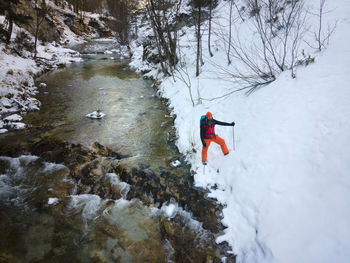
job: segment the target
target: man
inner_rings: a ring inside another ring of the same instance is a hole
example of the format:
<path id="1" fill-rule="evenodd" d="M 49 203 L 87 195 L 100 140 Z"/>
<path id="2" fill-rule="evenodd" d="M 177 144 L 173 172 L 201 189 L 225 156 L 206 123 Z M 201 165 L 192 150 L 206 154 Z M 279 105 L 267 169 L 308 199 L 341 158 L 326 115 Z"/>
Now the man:
<path id="1" fill-rule="evenodd" d="M 211 142 L 214 142 L 220 145 L 222 151 L 224 155 L 228 155 L 229 151 L 224 140 L 217 135 L 215 133 L 215 125 L 230 126 L 234 126 L 235 124 L 234 122 L 230 123 L 223 122 L 213 119 L 212 113 L 211 112 L 207 112 L 204 119 L 201 120 L 200 128 L 200 132 L 201 140 L 203 145 L 202 152 L 202 161 L 203 165 L 207 165 L 207 152 Z"/>

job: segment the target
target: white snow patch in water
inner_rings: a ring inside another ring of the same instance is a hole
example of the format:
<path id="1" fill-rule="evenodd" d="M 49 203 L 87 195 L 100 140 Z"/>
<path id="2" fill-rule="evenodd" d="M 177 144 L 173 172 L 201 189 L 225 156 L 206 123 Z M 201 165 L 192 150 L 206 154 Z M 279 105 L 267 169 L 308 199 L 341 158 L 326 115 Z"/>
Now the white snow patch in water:
<path id="1" fill-rule="evenodd" d="M 94 111 L 94 112 L 87 114 L 86 117 L 93 119 L 100 119 L 104 117 L 105 115 L 106 117 L 106 114 L 102 112 Z"/>
<path id="2" fill-rule="evenodd" d="M 58 198 L 49 198 L 47 204 L 50 205 L 55 205 L 59 203 L 59 202 Z"/>

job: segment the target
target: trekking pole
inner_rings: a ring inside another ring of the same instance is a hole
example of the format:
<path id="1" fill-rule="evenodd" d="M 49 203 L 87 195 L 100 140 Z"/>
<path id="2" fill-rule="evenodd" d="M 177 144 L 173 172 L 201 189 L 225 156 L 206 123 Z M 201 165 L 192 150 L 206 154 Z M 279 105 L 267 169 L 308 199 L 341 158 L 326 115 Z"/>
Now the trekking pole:
<path id="1" fill-rule="evenodd" d="M 234 129 L 234 125 L 233 127 L 233 149 L 235 152 L 235 142 Z"/>
<path id="2" fill-rule="evenodd" d="M 205 165 L 203 165 L 203 175 L 205 175 Z"/>

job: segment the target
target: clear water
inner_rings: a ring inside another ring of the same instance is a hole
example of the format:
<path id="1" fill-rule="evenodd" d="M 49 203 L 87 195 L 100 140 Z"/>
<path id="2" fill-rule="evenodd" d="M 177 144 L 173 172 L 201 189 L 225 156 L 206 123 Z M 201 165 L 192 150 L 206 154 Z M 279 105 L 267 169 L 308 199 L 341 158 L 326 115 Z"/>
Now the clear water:
<path id="1" fill-rule="evenodd" d="M 158 161 L 167 160 L 168 155 L 175 150 L 167 141 L 169 129 L 172 123 L 170 117 L 165 117 L 167 113 L 166 108 L 156 96 L 154 89 L 145 81 L 127 68 L 127 63 L 118 62 L 107 58 L 103 55 L 98 55 L 84 63 L 71 66 L 67 69 L 53 72 L 42 77 L 39 81 L 47 83 L 48 88 L 43 90 L 39 98 L 43 103 L 41 112 L 30 114 L 23 120 L 35 127 L 40 127 L 48 125 L 54 128 L 40 136 L 50 135 L 61 139 L 74 141 L 88 145 L 96 141 L 126 155 Z M 100 120 L 86 118 L 85 115 L 99 109 L 107 115 Z"/>

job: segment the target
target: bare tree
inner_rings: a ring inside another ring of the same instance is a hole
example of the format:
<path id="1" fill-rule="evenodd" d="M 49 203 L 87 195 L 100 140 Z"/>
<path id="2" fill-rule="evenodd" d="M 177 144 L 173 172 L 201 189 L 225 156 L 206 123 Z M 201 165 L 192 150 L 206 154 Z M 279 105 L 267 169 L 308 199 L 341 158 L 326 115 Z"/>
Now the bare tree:
<path id="1" fill-rule="evenodd" d="M 196 32 L 197 46 L 196 65 L 196 76 L 198 77 L 200 73 L 200 67 L 201 49 L 201 19 L 202 5 L 202 1 L 200 0 L 196 0 L 198 1 L 194 1 L 194 8 L 196 9 L 197 13 Z"/>
<path id="2" fill-rule="evenodd" d="M 230 5 L 229 22 L 229 29 L 228 46 L 227 57 L 228 61 L 228 65 L 230 65 L 231 64 L 230 53 L 232 38 L 232 11 L 234 0 L 230 0 Z"/>
<path id="3" fill-rule="evenodd" d="M 176 74 L 174 75 L 176 79 L 177 79 L 183 82 L 187 87 L 189 91 L 190 98 L 192 103 L 193 108 L 195 105 L 192 92 L 192 88 L 191 79 L 188 72 L 187 67 L 180 67 L 176 68 Z"/>
<path id="4" fill-rule="evenodd" d="M 7 28 L 4 27 L 5 39 L 5 41 L 8 45 L 10 42 L 14 23 L 20 23 L 24 24 L 28 23 L 31 18 L 30 16 L 27 16 L 20 13 L 20 10 L 18 10 L 17 5 L 21 2 L 18 0 L 1 0 L 0 3 L 0 14 L 1 14 L 5 15 L 5 19 L 4 24 Z"/>
<path id="5" fill-rule="evenodd" d="M 37 56 L 37 44 L 40 27 L 43 22 L 44 22 L 45 18 L 46 15 L 48 11 L 45 1 L 43 1 L 40 3 L 39 4 L 37 0 L 35 0 L 34 5 L 35 14 L 34 25 L 33 23 L 34 29 L 34 39 L 35 37 L 34 44 L 34 58 L 38 57 Z"/>
<path id="6" fill-rule="evenodd" d="M 175 1 L 173 0 L 163 0 L 159 1 L 151 0 L 147 0 L 147 13 L 151 21 L 152 27 L 154 34 L 157 48 L 163 73 L 171 76 L 170 72 L 173 72 L 178 62 L 178 56 L 177 52 L 178 46 L 178 32 L 177 19 L 180 8 L 182 1 L 180 0 Z M 172 17 L 172 21 L 169 21 L 169 17 Z M 169 73 L 168 68 L 170 71 Z"/>
<path id="7" fill-rule="evenodd" d="M 244 22 L 245 20 L 241 13 L 241 11 L 238 7 L 236 3 L 236 1 L 234 1 L 234 4 L 239 15 L 242 21 Z"/>
<path id="8" fill-rule="evenodd" d="M 323 18 L 326 13 L 329 11 L 325 11 L 326 1 L 327 0 L 320 0 L 318 11 L 319 12 L 315 13 L 309 12 L 310 14 L 318 17 L 318 23 L 317 27 L 313 33 L 316 42 L 316 46 L 314 46 L 306 42 L 310 47 L 314 49 L 318 49 L 320 51 L 327 45 L 331 36 L 334 32 L 336 28 L 337 22 L 335 22 L 333 26 L 332 26 L 328 24 L 327 30 L 328 31 L 324 32 L 323 23 Z"/>
<path id="9" fill-rule="evenodd" d="M 212 14 L 213 4 L 213 0 L 209 0 L 209 17 L 208 21 L 209 22 L 208 35 L 208 51 L 211 58 L 213 55 L 211 51 L 211 32 Z"/>
<path id="10" fill-rule="evenodd" d="M 302 40 L 305 28 L 306 13 L 303 0 L 246 0 L 247 4 L 249 8 L 253 27 L 258 37 L 249 42 L 246 41 L 242 42 L 238 31 L 232 40 L 227 40 L 230 51 L 229 55 L 235 58 L 235 63 L 227 73 L 234 81 L 246 86 L 251 92 L 256 88 L 270 83 L 276 79 L 276 75 L 286 70 L 292 70 L 292 76 L 295 77 L 294 64 L 298 55 L 298 49 Z"/>

